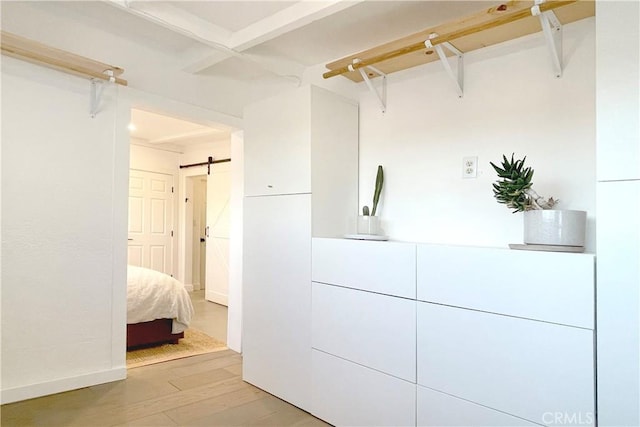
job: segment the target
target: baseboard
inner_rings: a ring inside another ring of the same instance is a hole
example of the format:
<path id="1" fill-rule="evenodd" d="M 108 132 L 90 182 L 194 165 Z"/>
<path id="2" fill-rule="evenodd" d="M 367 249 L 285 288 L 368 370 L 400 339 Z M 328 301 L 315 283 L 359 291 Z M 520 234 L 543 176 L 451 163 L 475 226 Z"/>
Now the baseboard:
<path id="1" fill-rule="evenodd" d="M 194 290 L 194 285 L 192 284 L 186 284 L 184 285 L 186 290 L 188 291 L 186 292 L 193 292 Z"/>
<path id="2" fill-rule="evenodd" d="M 105 371 L 98 372 L 46 382 L 2 390 L 0 393 L 0 403 L 5 404 L 53 394 L 110 382 L 126 379 L 126 366 Z"/>
<path id="3" fill-rule="evenodd" d="M 226 294 L 221 293 L 213 291 L 207 292 L 205 290 L 205 299 L 212 302 L 222 305 L 229 307 L 228 306 L 228 295 Z"/>

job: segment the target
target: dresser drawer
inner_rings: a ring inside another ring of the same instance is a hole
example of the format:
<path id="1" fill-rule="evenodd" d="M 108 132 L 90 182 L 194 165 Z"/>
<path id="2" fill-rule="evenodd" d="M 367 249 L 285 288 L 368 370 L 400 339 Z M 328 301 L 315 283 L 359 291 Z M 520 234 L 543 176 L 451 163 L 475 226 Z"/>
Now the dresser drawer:
<path id="1" fill-rule="evenodd" d="M 314 350 L 312 356 L 312 414 L 336 426 L 414 426 L 416 422 L 416 388 L 414 384 L 330 355 Z"/>
<path id="2" fill-rule="evenodd" d="M 420 302 L 418 306 L 417 372 L 418 384 L 535 422 L 540 423 L 547 412 L 560 412 L 570 414 L 594 414 L 594 385 L 593 332 L 589 330 Z"/>
<path id="3" fill-rule="evenodd" d="M 320 282 L 396 296 L 415 299 L 416 293 L 416 245 L 407 243 L 351 240 L 343 239 L 314 238 L 312 242 L 312 281 Z"/>
<path id="4" fill-rule="evenodd" d="M 457 247 L 419 244 L 417 248 L 417 299 L 425 301 L 538 320 L 594 329 L 594 284 L 595 262 L 593 255 L 546 252 L 523 251 L 492 248 Z"/>
<path id="5" fill-rule="evenodd" d="M 421 386 L 417 386 L 417 425 L 428 427 L 459 427 L 463 426 L 486 427 L 506 427 L 535 426 L 539 425 L 505 413 L 461 399 Z"/>
<path id="6" fill-rule="evenodd" d="M 312 287 L 312 346 L 317 349 L 412 382 L 416 381 L 416 301 L 323 284 L 313 282 Z"/>

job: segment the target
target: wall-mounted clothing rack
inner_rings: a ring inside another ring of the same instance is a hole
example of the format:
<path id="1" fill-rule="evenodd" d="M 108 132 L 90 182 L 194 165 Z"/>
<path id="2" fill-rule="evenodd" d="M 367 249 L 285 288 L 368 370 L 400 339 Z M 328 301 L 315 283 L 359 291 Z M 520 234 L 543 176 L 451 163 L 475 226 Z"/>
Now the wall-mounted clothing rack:
<path id="1" fill-rule="evenodd" d="M 180 165 L 179 167 L 180 169 L 194 167 L 203 166 L 207 165 L 207 174 L 210 175 L 210 169 L 212 164 L 223 163 L 232 161 L 231 160 L 231 158 L 222 159 L 216 160 L 213 159 L 213 157 L 209 156 L 207 162 L 203 162 L 184 165 Z"/>
<path id="2" fill-rule="evenodd" d="M 2 54 L 52 68 L 86 78 L 94 78 L 114 82 L 121 85 L 127 85 L 127 81 L 119 77 L 124 71 L 123 69 L 55 48 L 46 45 L 5 31 L 1 31 L 0 45 L 1 45 Z"/>
<path id="3" fill-rule="evenodd" d="M 434 61 L 441 60 L 448 74 L 454 81 L 458 95 L 462 97 L 463 83 L 463 57 L 464 53 L 541 31 L 541 26 L 552 57 L 555 75 L 560 77 L 562 69 L 561 25 L 596 15 L 595 14 L 595 2 L 591 0 L 537 0 L 533 1 L 506 1 L 493 7 L 470 16 L 433 27 L 388 43 L 346 57 L 325 65 L 330 70 L 323 74 L 324 79 L 342 75 L 355 82 L 365 81 L 370 90 L 376 94 L 381 104 L 385 104 L 383 98 L 373 89 L 369 80 L 378 77 L 385 78 L 388 74 Z M 446 57 L 455 56 L 458 60 L 455 73 Z"/>
<path id="4" fill-rule="evenodd" d="M 126 86 L 128 81 L 118 77 L 125 71 L 121 68 L 100 62 L 37 42 L 5 31 L 1 31 L 0 42 L 2 54 L 36 64 L 51 68 L 91 80 L 90 113 L 93 118 L 97 112 L 103 89 L 102 83 L 108 82 Z"/>

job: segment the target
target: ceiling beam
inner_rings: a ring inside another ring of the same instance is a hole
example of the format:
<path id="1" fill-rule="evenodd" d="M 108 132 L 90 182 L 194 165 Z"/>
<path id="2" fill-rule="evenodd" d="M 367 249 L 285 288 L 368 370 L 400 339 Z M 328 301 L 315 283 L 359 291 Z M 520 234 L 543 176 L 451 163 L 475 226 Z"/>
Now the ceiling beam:
<path id="1" fill-rule="evenodd" d="M 211 50 L 204 53 L 200 53 L 197 57 L 187 60 L 188 64 L 181 69 L 187 73 L 196 74 L 208 68 L 229 58 L 233 56 L 233 54 L 226 51 L 225 52 L 218 50 Z"/>
<path id="2" fill-rule="evenodd" d="M 214 52 L 199 59 L 185 67 L 184 72 L 197 73 L 239 53 L 309 24 L 314 21 L 321 19 L 356 5 L 365 0 L 334 0 L 328 1 L 304 0 L 250 25 L 232 34 L 227 47 L 231 50 L 224 54 Z"/>
<path id="3" fill-rule="evenodd" d="M 245 50 L 307 25 L 314 21 L 324 18 L 356 5 L 365 0 L 332 0 L 328 1 L 304 0 L 250 25 L 243 29 L 232 34 L 229 47 L 237 51 Z"/>
<path id="4" fill-rule="evenodd" d="M 172 6 L 166 2 L 134 2 L 126 0 L 103 0 L 111 5 L 143 19 L 204 44 L 210 47 L 225 51 L 229 50 L 229 44 L 232 33 L 227 30 L 202 19 L 194 15 Z"/>
<path id="5" fill-rule="evenodd" d="M 325 1 L 309 0 L 302 0 L 285 9 L 277 12 L 236 32 L 231 32 L 164 2 L 156 2 L 121 0 L 103 0 L 113 6 L 213 48 L 214 50 L 194 60 L 182 68 L 185 72 L 194 74 L 232 57 L 248 60 L 266 70 L 285 77 L 297 73 L 289 71 L 286 75 L 270 61 L 256 55 L 247 55 L 242 52 L 279 36 L 356 5 L 365 0 L 329 0 Z M 304 67 L 298 63 L 299 67 L 292 67 L 302 71 Z"/>

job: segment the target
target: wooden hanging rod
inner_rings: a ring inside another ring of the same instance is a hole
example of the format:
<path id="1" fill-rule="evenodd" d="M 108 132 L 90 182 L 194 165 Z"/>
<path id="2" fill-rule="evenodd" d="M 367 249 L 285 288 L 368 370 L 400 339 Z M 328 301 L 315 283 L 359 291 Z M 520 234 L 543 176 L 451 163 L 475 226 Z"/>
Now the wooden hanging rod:
<path id="1" fill-rule="evenodd" d="M 482 20 L 472 25 L 441 34 L 430 40 L 433 46 L 454 40 L 527 18 L 532 16 L 531 11 L 532 3 L 527 5 L 518 5 L 515 11 L 497 16 L 488 20 Z M 431 31 L 426 31 L 419 33 L 424 35 L 420 41 L 409 44 L 402 47 L 383 52 L 370 57 L 358 58 L 360 61 L 355 63 L 344 65 L 326 72 L 322 75 L 325 79 L 349 73 L 355 70 L 426 49 L 426 47 L 424 43 Z M 578 2 L 575 0 L 549 0 L 539 5 L 541 12 L 548 11 Z M 507 5 L 491 8 L 489 12 L 495 15 L 495 11 L 500 11 L 503 6 L 507 9 Z M 326 66 L 330 69 L 339 62 L 344 63 L 346 58 Z M 474 19 L 464 19 L 459 22 L 473 22 Z M 511 3 L 521 3 L 519 2 L 508 2 Z M 379 50 L 374 48 L 372 51 Z M 353 58 L 358 57 L 355 54 Z"/>
<path id="2" fill-rule="evenodd" d="M 1 31 L 0 42 L 2 54 L 33 63 L 45 66 L 82 77 L 100 79 L 108 81 L 112 79 L 115 83 L 126 86 L 128 81 L 118 77 L 125 71 L 121 68 L 106 64 L 62 50 L 48 46 L 38 42 L 18 36 L 14 34 L 3 31 Z M 112 72 L 112 76 L 107 73 Z"/>

